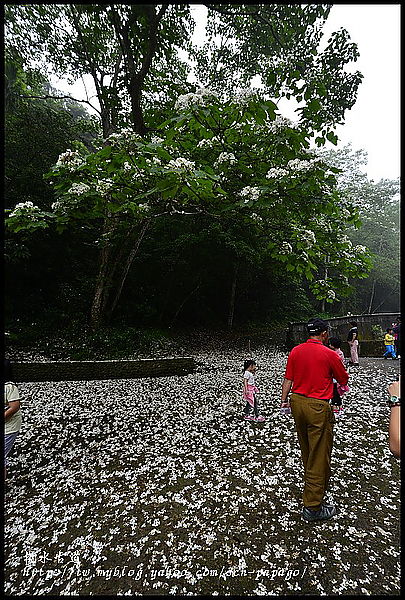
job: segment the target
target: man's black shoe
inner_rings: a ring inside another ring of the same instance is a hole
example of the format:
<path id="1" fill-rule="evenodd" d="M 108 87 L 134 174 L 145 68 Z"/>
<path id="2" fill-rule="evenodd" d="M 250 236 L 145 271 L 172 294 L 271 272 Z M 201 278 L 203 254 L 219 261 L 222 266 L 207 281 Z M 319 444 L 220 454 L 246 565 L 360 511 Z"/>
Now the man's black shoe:
<path id="1" fill-rule="evenodd" d="M 335 506 L 322 505 L 320 509 L 316 511 L 308 508 L 304 506 L 303 513 L 303 519 L 309 522 L 314 521 L 320 521 L 327 520 L 331 518 L 337 514 L 337 510 Z"/>

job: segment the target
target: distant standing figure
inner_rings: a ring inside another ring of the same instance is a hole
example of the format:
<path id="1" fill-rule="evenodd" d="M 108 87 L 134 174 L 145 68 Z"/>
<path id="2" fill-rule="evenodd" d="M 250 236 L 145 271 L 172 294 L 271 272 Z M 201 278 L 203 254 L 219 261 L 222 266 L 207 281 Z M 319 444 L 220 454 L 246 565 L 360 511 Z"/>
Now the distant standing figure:
<path id="1" fill-rule="evenodd" d="M 5 427 L 4 450 L 4 465 L 5 481 L 6 479 L 6 474 L 7 458 L 12 448 L 21 427 L 22 420 L 20 408 L 20 396 L 17 386 L 11 382 L 12 376 L 12 370 L 10 361 L 7 359 L 4 360 L 4 377 L 5 385 L 4 389 L 5 409 Z"/>
<path id="2" fill-rule="evenodd" d="M 393 330 L 392 328 L 388 328 L 387 327 L 386 332 L 384 339 L 385 349 L 386 350 L 383 356 L 384 359 L 387 359 L 390 354 L 392 359 L 396 359 L 396 355 L 394 345 L 394 341 Z"/>
<path id="3" fill-rule="evenodd" d="M 354 366 L 359 366 L 358 349 L 359 342 L 358 341 L 358 327 L 355 321 L 350 322 L 351 328 L 348 333 L 347 339 L 350 349 L 350 363 Z"/>
<path id="4" fill-rule="evenodd" d="M 394 341 L 394 343 L 396 355 L 398 359 L 400 358 L 401 350 L 400 334 L 401 324 L 401 319 L 402 318 L 398 317 L 393 327 Z"/>
<path id="5" fill-rule="evenodd" d="M 245 420 L 249 420 L 257 422 L 264 422 L 266 418 L 259 414 L 257 395 L 258 389 L 255 384 L 255 373 L 257 368 L 254 360 L 250 359 L 244 362 L 243 391 L 243 398 L 246 402 L 244 409 L 244 416 Z"/>

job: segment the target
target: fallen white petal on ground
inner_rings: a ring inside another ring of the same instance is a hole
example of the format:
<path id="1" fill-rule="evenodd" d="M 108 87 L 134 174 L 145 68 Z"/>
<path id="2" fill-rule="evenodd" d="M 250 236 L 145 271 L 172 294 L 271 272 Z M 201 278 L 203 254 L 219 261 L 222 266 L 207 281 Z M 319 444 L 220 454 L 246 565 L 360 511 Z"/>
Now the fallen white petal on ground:
<path id="1" fill-rule="evenodd" d="M 5 592 L 10 595 L 142 595 L 155 593 L 173 595 L 277 595 L 290 594 L 341 595 L 400 594 L 399 547 L 400 493 L 399 464 L 388 449 L 387 371 L 370 361 L 350 377 L 351 390 L 344 399 L 345 412 L 336 425 L 329 498 L 337 504 L 341 513 L 329 522 L 308 525 L 301 519 L 302 471 L 299 449 L 292 418 L 279 412 L 280 393 L 287 355 L 277 349 L 261 347 L 255 354 L 261 411 L 268 418 L 263 424 L 243 421 L 241 391 L 243 356 L 230 351 L 212 349 L 194 355 L 199 365 L 196 373 L 185 376 L 128 380 L 20 384 L 24 425 L 10 456 L 5 513 L 6 567 Z"/>

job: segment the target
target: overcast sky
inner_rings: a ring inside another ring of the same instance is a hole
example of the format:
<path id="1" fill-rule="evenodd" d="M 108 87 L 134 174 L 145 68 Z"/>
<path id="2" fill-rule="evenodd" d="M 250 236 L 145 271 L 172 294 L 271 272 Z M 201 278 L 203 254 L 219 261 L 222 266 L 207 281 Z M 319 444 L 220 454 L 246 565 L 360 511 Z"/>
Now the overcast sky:
<path id="1" fill-rule="evenodd" d="M 351 143 L 354 150 L 365 149 L 368 154 L 368 164 L 364 168 L 369 178 L 377 181 L 383 178 L 396 179 L 400 174 L 400 28 L 400 4 L 334 4 L 332 8 L 324 29 L 326 39 L 332 32 L 342 27 L 348 30 L 352 41 L 358 45 L 360 56 L 350 69 L 360 71 L 364 77 L 358 91 L 358 98 L 353 108 L 346 112 L 345 125 L 337 128 L 336 132 L 340 139 L 338 147 Z M 197 43 L 203 40 L 207 8 L 201 5 L 193 5 L 192 10 L 196 23 L 194 38 Z M 70 86 L 52 77 L 52 81 L 59 89 L 68 91 L 76 98 L 84 97 L 80 83 Z M 291 108 L 279 105 L 282 113 L 291 118 L 295 118 Z"/>

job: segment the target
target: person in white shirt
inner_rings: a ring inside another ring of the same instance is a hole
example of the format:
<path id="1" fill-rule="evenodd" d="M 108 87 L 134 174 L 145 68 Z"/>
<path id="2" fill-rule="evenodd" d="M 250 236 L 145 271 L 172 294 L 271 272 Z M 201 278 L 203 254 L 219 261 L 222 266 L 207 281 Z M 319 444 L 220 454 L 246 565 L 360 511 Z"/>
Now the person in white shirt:
<path id="1" fill-rule="evenodd" d="M 243 391 L 243 398 L 246 402 L 244 409 L 244 419 L 259 422 L 265 422 L 265 417 L 259 414 L 258 404 L 256 395 L 258 391 L 258 389 L 255 384 L 255 379 L 254 375 L 257 369 L 255 361 L 251 359 L 244 361 Z"/>
<path id="2" fill-rule="evenodd" d="M 7 457 L 11 450 L 21 427 L 22 420 L 20 406 L 20 397 L 18 389 L 16 385 L 10 381 L 12 377 L 11 372 L 11 364 L 9 360 L 5 358 L 4 363 L 4 374 L 5 386 L 4 390 L 5 408 L 5 427 L 4 450 L 4 463 L 5 481 L 6 479 L 6 473 Z"/>

